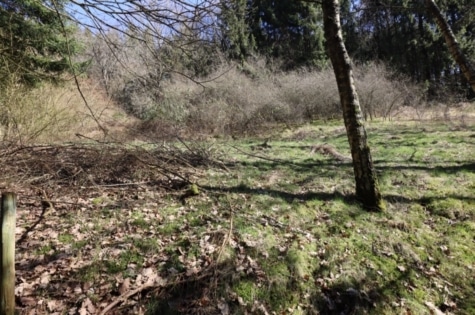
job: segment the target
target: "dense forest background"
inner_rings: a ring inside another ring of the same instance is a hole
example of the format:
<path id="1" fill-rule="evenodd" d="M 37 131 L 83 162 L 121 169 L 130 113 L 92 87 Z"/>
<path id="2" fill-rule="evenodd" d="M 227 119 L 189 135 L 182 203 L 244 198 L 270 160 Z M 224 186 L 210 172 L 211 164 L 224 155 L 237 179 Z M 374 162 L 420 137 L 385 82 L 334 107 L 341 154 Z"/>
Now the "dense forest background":
<path id="1" fill-rule="evenodd" d="M 3 1 L 0 5 L 0 49 L 2 53 L 0 76 L 2 99 L 0 122 L 3 137 L 17 140 L 21 133 L 29 133 L 23 140 L 33 139 L 61 121 L 67 121 L 68 105 L 59 112 L 51 109 L 64 101 L 66 91 L 78 93 L 71 85 L 75 78 L 84 93 L 76 102 L 89 101 L 89 114 L 94 114 L 91 103 L 112 102 L 143 123 L 140 128 L 147 130 L 173 126 L 186 127 L 194 133 L 233 134 L 252 132 L 269 123 L 297 123 L 310 120 L 341 117 L 338 95 L 325 47 L 321 6 L 318 2 L 254 0 L 216 0 L 193 3 L 179 1 L 112 4 L 93 1 L 85 3 L 74 1 Z M 399 0 L 343 0 L 341 4 L 341 20 L 347 49 L 353 61 L 357 85 L 366 119 L 395 117 L 405 108 L 414 108 L 420 117 L 422 108 L 443 104 L 447 107 L 472 99 L 475 95 L 450 54 L 443 37 L 422 2 Z M 468 60 L 475 60 L 475 9 L 470 0 L 445 0 L 438 3 Z M 94 96 L 84 95 L 90 87 L 95 91 Z M 39 125 L 31 130 L 25 127 L 33 125 L 32 120 Z M 29 118 L 25 111 L 36 114 Z M 44 89 L 55 89 L 45 94 Z M 44 118 L 40 124 L 38 117 Z"/>

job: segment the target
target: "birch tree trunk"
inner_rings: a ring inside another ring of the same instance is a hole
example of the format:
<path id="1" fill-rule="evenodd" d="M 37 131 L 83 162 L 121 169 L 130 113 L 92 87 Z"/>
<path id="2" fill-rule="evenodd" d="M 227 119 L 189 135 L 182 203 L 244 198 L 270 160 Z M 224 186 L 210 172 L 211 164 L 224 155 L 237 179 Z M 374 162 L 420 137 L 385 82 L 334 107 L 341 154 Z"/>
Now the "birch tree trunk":
<path id="1" fill-rule="evenodd" d="M 369 147 L 367 143 L 367 137 L 359 101 L 354 82 L 350 59 L 345 47 L 341 29 L 339 11 L 339 4 L 338 0 L 323 0 L 322 3 L 325 35 L 327 51 L 329 55 L 334 69 L 342 107 L 345 125 L 350 146 L 356 183 L 356 196 L 363 204 L 367 209 L 375 211 L 385 211 L 385 206 L 379 188 L 378 182 Z"/>
<path id="2" fill-rule="evenodd" d="M 460 47 L 450 26 L 447 22 L 434 0 L 425 0 L 425 4 L 429 13 L 432 15 L 439 29 L 443 34 L 450 53 L 455 61 L 459 66 L 463 74 L 467 80 L 474 91 L 475 91 L 475 69 L 473 65 L 471 65 L 469 61 L 465 56 Z"/>

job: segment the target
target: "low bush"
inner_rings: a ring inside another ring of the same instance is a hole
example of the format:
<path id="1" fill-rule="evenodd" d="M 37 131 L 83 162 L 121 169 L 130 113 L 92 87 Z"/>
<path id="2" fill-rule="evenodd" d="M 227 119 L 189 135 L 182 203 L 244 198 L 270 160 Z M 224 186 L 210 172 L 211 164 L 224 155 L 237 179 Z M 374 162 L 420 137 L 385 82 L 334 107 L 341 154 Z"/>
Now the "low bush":
<path id="1" fill-rule="evenodd" d="M 58 101 L 62 96 L 56 93 L 52 93 L 53 86 L 47 85 L 33 89 L 17 86 L 12 84 L 2 88 L 0 94 L 0 131 L 1 141 L 17 144 L 26 144 L 47 137 L 60 134 L 68 130 L 71 125 L 75 124 L 75 116 L 70 114 L 65 106 L 58 106 Z"/>
<path id="2" fill-rule="evenodd" d="M 417 107 L 425 106 L 424 88 L 411 82 L 409 79 L 391 70 L 383 64 L 379 63 L 370 63 L 365 65 L 360 65 L 355 67 L 355 82 L 358 92 L 363 113 L 366 119 L 380 118 L 389 119 L 401 109 L 406 106 Z"/>
<path id="3" fill-rule="evenodd" d="M 205 82 L 201 85 L 181 79 L 171 80 L 162 85 L 163 94 L 156 106 L 157 119 L 168 120 L 178 123 L 196 133 L 217 134 L 229 134 L 256 133 L 270 125 L 281 124 L 297 124 L 317 119 L 341 118 L 341 107 L 333 70 L 329 68 L 317 71 L 306 69 L 290 72 L 270 72 L 264 64 L 257 62 L 243 66 L 224 65 L 211 76 L 201 79 Z M 366 119 L 380 118 L 389 119 L 404 106 L 419 106 L 423 101 L 423 89 L 387 69 L 384 65 L 377 64 L 355 65 L 355 82 L 360 98 L 360 102 Z"/>
<path id="4" fill-rule="evenodd" d="M 147 56 L 136 57 L 133 53 L 134 59 L 144 61 L 133 65 L 138 76 L 134 77 L 129 73 L 118 71 L 106 89 L 112 99 L 116 100 L 126 112 L 146 122 L 144 126 L 150 126 L 150 120 L 157 120 L 161 126 L 164 122 L 187 129 L 190 133 L 219 134 L 249 134 L 256 133 L 270 125 L 281 124 L 287 125 L 298 124 L 318 119 L 329 119 L 342 117 L 341 106 L 333 69 L 329 67 L 322 69 L 301 69 L 289 72 L 275 70 L 263 60 L 258 58 L 242 64 L 224 62 L 206 77 L 190 80 L 189 75 L 171 73 L 147 63 Z M 364 115 L 367 120 L 377 118 L 390 119 L 402 109 L 409 106 L 418 107 L 424 104 L 425 89 L 379 63 L 354 64 L 354 77 Z M 104 81 L 97 76 L 99 82 Z"/>
<path id="5" fill-rule="evenodd" d="M 279 88 L 279 98 L 292 109 L 292 117 L 298 121 L 302 120 L 307 121 L 315 119 L 321 119 L 337 117 L 341 117 L 341 109 L 337 87 L 333 71 L 330 67 L 319 71 L 301 70 L 280 75 L 277 81 Z"/>

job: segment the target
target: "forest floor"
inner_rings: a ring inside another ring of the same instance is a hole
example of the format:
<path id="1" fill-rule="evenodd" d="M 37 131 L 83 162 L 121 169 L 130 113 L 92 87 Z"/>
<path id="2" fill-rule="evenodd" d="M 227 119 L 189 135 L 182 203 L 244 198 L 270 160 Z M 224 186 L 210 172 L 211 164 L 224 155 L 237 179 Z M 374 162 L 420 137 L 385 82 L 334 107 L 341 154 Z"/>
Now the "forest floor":
<path id="1" fill-rule="evenodd" d="M 411 314 L 475 314 L 475 124 L 459 120 L 455 122 L 370 122 L 367 127 L 371 147 L 387 209 L 385 213 L 367 213 L 354 198 L 354 180 L 346 135 L 341 121 L 310 124 L 263 136 L 233 140 L 215 139 L 199 142 L 131 143 L 93 142 L 3 148 L 0 152 L 0 191 L 15 191 L 18 197 L 16 256 L 16 292 L 18 314 Z"/>

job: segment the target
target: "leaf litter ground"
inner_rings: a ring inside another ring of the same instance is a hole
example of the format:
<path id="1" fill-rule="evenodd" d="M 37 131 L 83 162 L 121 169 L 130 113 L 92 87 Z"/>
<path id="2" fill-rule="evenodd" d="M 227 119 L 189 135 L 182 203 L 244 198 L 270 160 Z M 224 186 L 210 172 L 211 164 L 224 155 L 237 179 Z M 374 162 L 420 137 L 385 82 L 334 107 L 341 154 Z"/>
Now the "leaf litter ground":
<path id="1" fill-rule="evenodd" d="M 344 128 L 330 125 L 305 126 L 273 136 L 267 141 L 254 138 L 227 142 L 180 143 L 176 146 L 104 144 L 70 144 L 59 146 L 37 146 L 2 150 L 0 157 L 4 169 L 0 181 L 1 191 L 12 190 L 18 194 L 16 273 L 16 295 L 19 314 L 432 314 L 436 313 L 469 314 L 474 312 L 475 225 L 474 168 L 475 131 L 473 126 L 447 126 L 442 124 L 374 123 L 369 126 L 370 142 L 389 212 L 382 214 L 366 213 L 353 198 L 353 178 Z"/>

